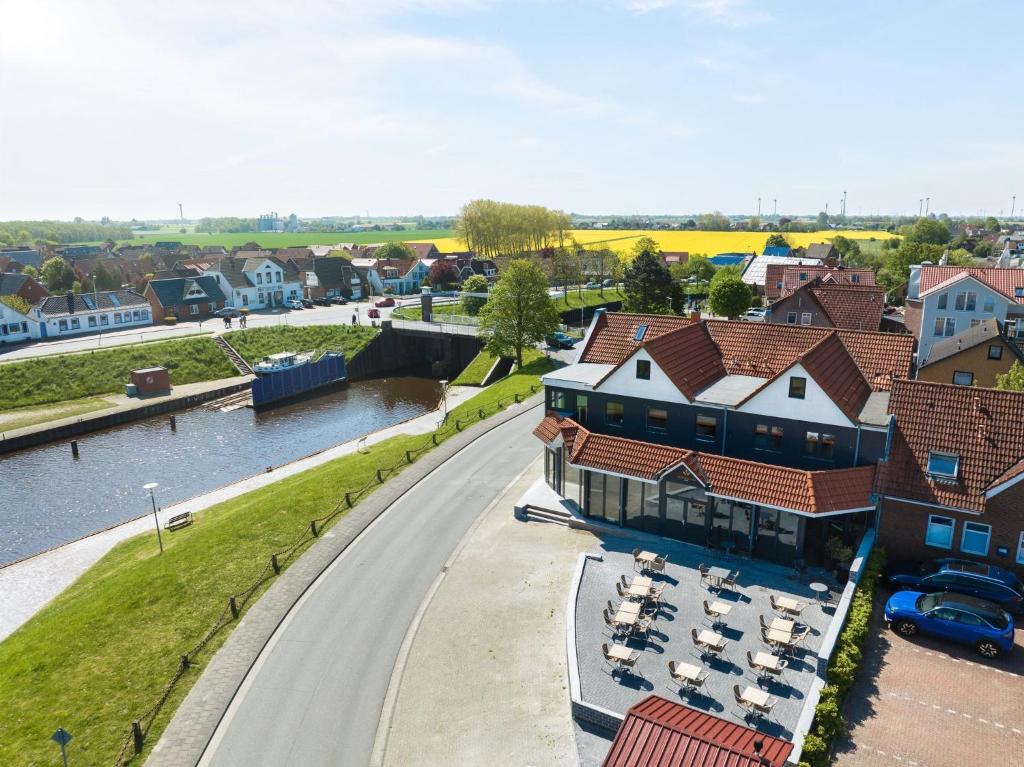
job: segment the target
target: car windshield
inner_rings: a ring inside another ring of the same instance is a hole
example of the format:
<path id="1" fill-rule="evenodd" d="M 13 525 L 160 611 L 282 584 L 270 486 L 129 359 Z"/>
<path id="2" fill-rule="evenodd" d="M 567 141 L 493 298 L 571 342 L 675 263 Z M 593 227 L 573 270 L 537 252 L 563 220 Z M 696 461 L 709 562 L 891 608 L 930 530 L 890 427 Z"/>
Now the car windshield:
<path id="1" fill-rule="evenodd" d="M 915 605 L 917 610 L 922 613 L 927 612 L 935 608 L 940 602 L 942 595 L 941 593 L 935 593 L 933 594 L 927 594 L 920 597 Z"/>

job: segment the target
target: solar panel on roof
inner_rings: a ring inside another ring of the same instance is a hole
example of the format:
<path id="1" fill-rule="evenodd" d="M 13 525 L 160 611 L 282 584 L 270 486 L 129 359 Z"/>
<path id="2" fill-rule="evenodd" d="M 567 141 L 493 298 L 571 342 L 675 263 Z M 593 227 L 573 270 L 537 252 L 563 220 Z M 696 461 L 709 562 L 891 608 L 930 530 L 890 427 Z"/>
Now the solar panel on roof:
<path id="1" fill-rule="evenodd" d="M 643 340 L 648 327 L 646 324 L 640 324 L 637 329 L 634 336 L 634 340 L 639 341 Z"/>

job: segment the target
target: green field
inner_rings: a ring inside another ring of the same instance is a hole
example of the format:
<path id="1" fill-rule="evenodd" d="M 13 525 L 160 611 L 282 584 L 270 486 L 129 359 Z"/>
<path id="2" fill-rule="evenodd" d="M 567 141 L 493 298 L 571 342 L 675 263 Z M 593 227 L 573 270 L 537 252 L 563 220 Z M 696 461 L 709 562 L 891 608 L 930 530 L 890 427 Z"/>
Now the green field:
<path id="1" fill-rule="evenodd" d="M 172 386 L 234 376 L 238 373 L 218 346 L 209 337 L 192 337 L 184 339 L 115 347 L 73 354 L 48 356 L 0 365 L 0 389 L 4 394 L 0 407 L 1 411 L 124 391 L 131 370 L 156 366 L 169 368 Z"/>
<path id="2" fill-rule="evenodd" d="M 253 364 L 267 355 L 287 351 L 295 352 L 332 350 L 343 352 L 349 361 L 378 334 L 378 330 L 370 327 L 339 325 L 320 326 L 271 326 L 235 331 L 224 334 L 224 339 L 235 348 L 246 361 Z"/>
<path id="3" fill-rule="evenodd" d="M 153 706 L 178 666 L 180 656 L 190 650 L 224 610 L 228 596 L 249 587 L 274 551 L 282 550 L 298 538 L 311 520 L 333 510 L 346 490 L 356 490 L 371 480 L 377 468 L 402 463 L 406 449 L 416 449 L 430 442 L 429 435 L 399 436 L 368 447 L 367 452 L 351 454 L 203 511 L 193 526 L 164 537 L 165 553 L 159 556 L 155 534 L 145 534 L 122 542 L 26 624 L 0 644 L 0 684 L 5 704 L 0 710 L 0 765 L 51 765 L 60 761 L 49 734 L 60 725 L 75 735 L 69 747 L 69 763 L 78 767 L 113 764 L 132 720 Z M 478 407 L 493 415 L 497 400 L 527 395 L 551 365 L 547 359 L 538 359 L 522 371 L 500 381 L 451 411 L 448 425 L 438 433 L 438 443 L 455 435 L 455 418 L 476 421 Z M 231 621 L 212 639 L 173 691 L 147 734 L 144 756 L 151 750 L 181 700 L 236 624 Z M 257 597 L 268 587 L 269 581 L 254 592 Z"/>
<path id="4" fill-rule="evenodd" d="M 389 231 L 352 233 L 338 232 L 316 233 L 227 233 L 205 234 L 190 232 L 184 235 L 173 231 L 141 234 L 130 240 L 121 240 L 118 244 L 152 244 L 159 241 L 172 241 L 190 245 L 222 245 L 228 248 L 255 242 L 265 248 L 274 248 L 309 245 L 331 245 L 341 243 L 352 243 L 365 244 L 392 241 L 419 241 L 454 237 L 452 230 L 409 230 L 400 232 Z"/>
<path id="5" fill-rule="evenodd" d="M 480 386 L 498 358 L 485 350 L 483 350 L 468 364 L 456 379 L 452 381 L 452 385 Z M 535 362 L 544 358 L 544 353 L 534 348 L 523 349 L 524 366 L 528 367 Z"/>

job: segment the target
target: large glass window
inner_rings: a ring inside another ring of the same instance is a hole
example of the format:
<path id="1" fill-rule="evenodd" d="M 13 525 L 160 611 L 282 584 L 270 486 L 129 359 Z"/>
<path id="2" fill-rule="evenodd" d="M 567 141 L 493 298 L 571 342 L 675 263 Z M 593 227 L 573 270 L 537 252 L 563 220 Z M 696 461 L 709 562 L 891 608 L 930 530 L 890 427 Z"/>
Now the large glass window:
<path id="1" fill-rule="evenodd" d="M 994 313 L 994 298 L 991 296 L 985 296 L 983 300 L 983 311 L 987 313 Z"/>
<path id="2" fill-rule="evenodd" d="M 648 487 L 654 488 L 656 493 L 656 487 L 647 485 L 641 481 L 633 479 L 624 480 L 626 492 L 624 500 L 625 526 L 641 530 L 643 526 L 643 518 L 644 494 Z"/>
<path id="3" fill-rule="evenodd" d="M 813 432 L 806 432 L 805 441 L 805 454 L 829 459 L 833 456 L 835 443 L 835 435 L 825 433 Z"/>
<path id="4" fill-rule="evenodd" d="M 615 476 L 606 476 L 605 489 L 604 518 L 609 522 L 615 524 L 621 524 L 620 511 L 621 494 L 620 490 L 620 486 L 622 482 L 620 478 Z"/>
<path id="5" fill-rule="evenodd" d="M 756 424 L 755 428 L 754 443 L 756 448 L 764 450 L 781 451 L 783 438 L 783 427 L 766 424 Z"/>
<path id="6" fill-rule="evenodd" d="M 583 394 L 577 394 L 575 403 L 576 407 L 576 418 L 577 422 L 586 425 L 588 414 L 588 396 Z"/>
<path id="7" fill-rule="evenodd" d="M 950 518 L 934 515 L 930 515 L 928 520 L 925 543 L 930 546 L 946 549 L 951 549 L 954 529 L 954 520 Z"/>
<path id="8" fill-rule="evenodd" d="M 797 376 L 791 376 L 789 380 L 789 397 L 792 398 L 804 399 L 806 392 L 806 378 Z"/>
<path id="9" fill-rule="evenodd" d="M 715 440 L 717 433 L 717 418 L 710 416 L 702 415 L 698 415 L 696 419 L 696 438 L 703 440 Z"/>
<path id="10" fill-rule="evenodd" d="M 995 360 L 999 360 L 1002 358 L 1003 346 L 996 344 L 988 346 L 988 359 Z"/>
<path id="11" fill-rule="evenodd" d="M 550 393 L 550 409 L 555 410 L 560 410 L 564 411 L 566 408 L 566 396 L 565 392 L 555 390 Z"/>
<path id="12" fill-rule="evenodd" d="M 944 293 L 939 295 L 937 301 L 937 308 L 941 310 L 947 309 L 948 301 L 948 294 Z"/>
<path id="13" fill-rule="evenodd" d="M 801 324 L 807 326 L 811 324 L 812 320 L 812 313 L 808 312 L 803 312 L 801 315 Z"/>
<path id="14" fill-rule="evenodd" d="M 953 375 L 952 383 L 957 385 L 972 386 L 974 382 L 974 377 L 972 372 L 968 371 L 955 371 Z"/>
<path id="15" fill-rule="evenodd" d="M 991 534 L 991 526 L 973 522 L 965 522 L 962 533 L 960 548 L 963 552 L 987 557 Z"/>
<path id="16" fill-rule="evenodd" d="M 563 469 L 562 473 L 563 489 L 562 495 L 565 499 L 574 501 L 582 509 L 581 481 L 582 470 L 569 464 L 567 458 L 568 450 L 563 450 Z"/>
<path id="17" fill-rule="evenodd" d="M 663 433 L 668 431 L 668 414 L 667 410 L 659 408 L 647 408 L 647 430 L 651 432 Z"/>
<path id="18" fill-rule="evenodd" d="M 624 407 L 622 403 L 608 401 L 605 406 L 605 416 L 606 424 L 613 426 L 622 426 L 624 422 Z"/>
<path id="19" fill-rule="evenodd" d="M 943 317 L 936 317 L 933 332 L 934 336 L 945 336 L 949 337 L 955 335 L 955 319 L 951 317 Z"/>
<path id="20" fill-rule="evenodd" d="M 589 492 L 588 493 L 588 504 L 585 506 L 586 514 L 593 517 L 603 517 L 604 501 L 604 493 L 605 475 L 590 471 L 592 472 L 587 472 Z"/>
<path id="21" fill-rule="evenodd" d="M 959 311 L 974 311 L 976 307 L 976 293 L 972 291 L 966 292 L 959 292 L 956 297 L 955 304 L 955 309 Z"/>

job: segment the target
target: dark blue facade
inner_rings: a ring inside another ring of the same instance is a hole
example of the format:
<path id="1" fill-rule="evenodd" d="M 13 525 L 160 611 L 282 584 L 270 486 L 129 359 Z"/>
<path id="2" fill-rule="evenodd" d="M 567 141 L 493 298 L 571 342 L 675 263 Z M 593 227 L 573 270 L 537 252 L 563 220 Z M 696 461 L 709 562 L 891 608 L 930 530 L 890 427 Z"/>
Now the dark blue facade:
<path id="1" fill-rule="evenodd" d="M 819 424 L 815 422 L 769 417 L 701 405 L 678 404 L 549 386 L 546 390 L 547 408 L 572 418 L 592 432 L 706 452 L 764 463 L 814 471 L 874 464 L 881 458 L 885 447 L 886 433 L 882 431 Z M 808 439 L 808 433 L 819 436 L 817 443 Z M 610 418 L 607 407 L 610 402 L 613 406 Z M 621 419 L 618 413 L 617 405 L 621 406 Z M 826 443 L 824 435 L 833 437 Z"/>
<path id="2" fill-rule="evenodd" d="M 258 376 L 252 383 L 253 407 L 259 407 L 343 380 L 346 376 L 345 358 L 342 354 L 326 353 L 319 360 L 295 368 Z"/>

